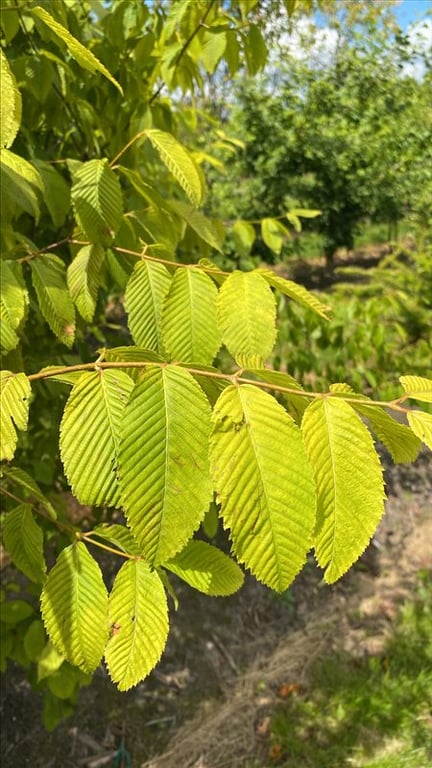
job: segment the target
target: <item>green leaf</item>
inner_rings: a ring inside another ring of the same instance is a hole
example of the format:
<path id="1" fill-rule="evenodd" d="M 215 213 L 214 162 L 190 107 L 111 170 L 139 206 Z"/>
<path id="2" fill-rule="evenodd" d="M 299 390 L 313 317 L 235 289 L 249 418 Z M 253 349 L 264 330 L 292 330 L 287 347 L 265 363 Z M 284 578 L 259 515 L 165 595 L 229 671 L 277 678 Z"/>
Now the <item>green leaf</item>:
<path id="1" fill-rule="evenodd" d="M 119 460 L 123 504 L 129 526 L 150 563 L 157 565 L 174 556 L 186 543 L 201 522 L 212 497 L 212 490 L 208 466 L 208 442 L 210 430 L 210 410 L 208 402 L 200 387 L 189 373 L 174 366 L 168 366 L 163 369 L 154 369 L 145 374 L 136 386 L 124 414 Z"/>
<path id="2" fill-rule="evenodd" d="M 0 343 L 1 353 L 3 354 L 13 350 L 18 346 L 20 340 L 19 337 L 4 317 L 2 312 L 0 309 Z"/>
<path id="3" fill-rule="evenodd" d="M 50 366 L 46 366 L 41 369 L 40 373 L 50 373 L 50 380 L 65 383 L 69 385 L 74 385 L 79 379 L 82 375 L 82 371 L 71 371 L 65 370 L 65 366 L 59 365 L 54 365 Z M 56 371 L 60 372 L 57 375 Z"/>
<path id="4" fill-rule="evenodd" d="M 119 181 L 116 175 L 110 168 L 106 159 L 94 159 L 82 164 L 74 176 L 74 181 L 71 191 L 72 202 L 78 223 L 88 238 L 95 243 L 99 243 L 104 246 L 109 246 L 122 223 L 123 211 L 123 199 Z"/>
<path id="5" fill-rule="evenodd" d="M 211 219 L 210 219 L 202 213 L 191 206 L 179 201 L 172 201 L 170 205 L 171 209 L 176 212 L 201 239 L 219 252 L 222 252 L 223 239 L 220 235 Z"/>
<path id="6" fill-rule="evenodd" d="M 255 270 L 266 280 L 268 284 L 277 289 L 283 294 L 288 296 L 298 303 L 303 305 L 312 310 L 325 319 L 328 319 L 328 312 L 330 308 L 322 303 L 310 292 L 302 286 L 290 280 L 283 278 L 269 270 L 264 268 L 264 269 Z"/>
<path id="7" fill-rule="evenodd" d="M 74 493 L 82 504 L 115 506 L 119 503 L 120 495 L 116 477 L 118 456 L 120 427 L 128 397 L 133 388 L 133 381 L 123 370 L 101 370 L 83 374 L 73 388 L 66 405 L 60 428 L 60 451 L 66 475 Z"/>
<path id="8" fill-rule="evenodd" d="M 256 237 L 255 228 L 248 221 L 238 220 L 233 223 L 232 232 L 236 249 L 236 250 L 240 255 L 247 256 L 251 250 Z"/>
<path id="9" fill-rule="evenodd" d="M 103 350 L 103 356 L 106 361 L 121 362 L 164 362 L 164 359 L 154 351 L 146 348 L 131 346 L 119 347 Z M 149 366 L 133 368 L 125 366 L 124 370 L 135 382 L 139 380 L 144 372 Z"/>
<path id="10" fill-rule="evenodd" d="M 163 346 L 172 359 L 199 363 L 206 365 L 212 362 L 221 344 L 221 338 L 217 323 L 216 306 L 218 291 L 212 280 L 198 268 L 178 269 L 175 274 L 163 306 L 161 321 L 162 340 Z"/>
<path id="11" fill-rule="evenodd" d="M 367 546 L 377 527 L 384 511 L 384 489 L 381 465 L 370 433 L 350 405 L 339 399 L 326 398 L 317 400 L 308 406 L 303 417 L 302 430 L 315 477 L 318 499 L 318 513 L 315 537 L 315 549 L 318 562 L 325 569 L 325 581 L 332 583 L 342 576 L 358 558 Z"/>
<path id="12" fill-rule="evenodd" d="M 31 7 L 27 10 L 38 18 L 53 31 L 60 40 L 65 43 L 70 54 L 77 62 L 83 68 L 93 73 L 97 71 L 104 75 L 119 91 L 123 96 L 123 89 L 109 71 L 88 48 L 83 46 L 63 25 L 58 22 L 42 7 L 41 6 Z"/>
<path id="13" fill-rule="evenodd" d="M 424 377 L 414 376 L 401 376 L 399 380 L 405 392 L 410 398 L 425 402 L 432 402 L 432 380 Z"/>
<path id="14" fill-rule="evenodd" d="M 185 548 L 164 566 L 194 588 L 210 596 L 225 596 L 233 594 L 239 590 L 243 583 L 244 576 L 240 568 L 232 559 L 215 547 L 205 542 L 196 540 L 188 543 Z"/>
<path id="15" fill-rule="evenodd" d="M 217 313 L 218 323 L 222 333 L 222 339 L 229 351 L 241 366 L 260 367 L 262 359 L 266 359 L 272 351 L 276 336 L 276 309 L 274 297 L 266 282 L 257 271 L 245 273 L 235 270 L 227 279 L 220 289 L 217 307 Z"/>
<path id="16" fill-rule="evenodd" d="M 1 78 L 1 104 L 0 127 L 0 146 L 8 148 L 12 145 L 20 126 L 22 109 L 21 99 L 21 95 L 17 87 L 15 78 L 9 66 L 8 61 L 2 50 L 0 50 Z"/>
<path id="17" fill-rule="evenodd" d="M 39 656 L 37 667 L 37 676 L 38 682 L 51 675 L 59 669 L 65 660 L 63 655 L 59 653 L 57 649 L 49 639 Z"/>
<path id="18" fill-rule="evenodd" d="M 136 264 L 127 285 L 125 295 L 125 308 L 128 314 L 128 325 L 133 338 L 136 344 L 146 348 L 162 352 L 160 318 L 163 301 L 168 292 L 171 282 L 171 275 L 166 267 L 159 263 L 140 259 Z"/>
<path id="19" fill-rule="evenodd" d="M 40 619 L 36 619 L 31 624 L 25 634 L 23 640 L 23 644 L 25 652 L 30 661 L 36 662 L 46 646 L 46 635 L 44 629 L 43 623 Z"/>
<path id="20" fill-rule="evenodd" d="M 43 534 L 33 517 L 31 504 L 22 504 L 6 514 L 3 527 L 3 540 L 6 548 L 10 554 L 15 565 L 33 582 L 42 583 L 45 578 L 46 568 L 43 551 Z"/>
<path id="21" fill-rule="evenodd" d="M 66 269 L 62 260 L 54 254 L 41 254 L 30 261 L 32 280 L 37 296 L 41 313 L 53 332 L 60 341 L 70 348 L 73 344 L 75 333 L 75 313 L 74 306 L 67 287 L 66 278 Z"/>
<path id="22" fill-rule="evenodd" d="M 170 133 L 156 129 L 151 129 L 146 131 L 146 135 L 168 169 L 173 175 L 183 189 L 194 206 L 198 206 L 201 202 L 203 197 L 204 191 L 200 174 L 191 156 L 184 146 L 177 141 Z"/>
<path id="23" fill-rule="evenodd" d="M 304 209 L 296 208 L 290 210 L 287 214 L 287 218 L 291 214 L 297 217 L 301 218 L 305 218 L 309 219 L 314 218 L 322 214 L 322 211 L 317 209 Z"/>
<path id="24" fill-rule="evenodd" d="M 111 635 L 105 650 L 105 659 L 111 679 L 117 684 L 120 691 L 126 691 L 145 678 L 158 662 L 165 647 L 168 634 L 168 611 L 165 593 L 160 577 L 142 560 L 129 560 L 121 568 L 117 575 L 110 595 L 108 612 Z"/>
<path id="25" fill-rule="evenodd" d="M 280 255 L 284 242 L 290 235 L 289 231 L 277 220 L 273 218 L 263 218 L 261 224 L 261 231 L 262 239 L 269 249 L 278 255 Z"/>
<path id="26" fill-rule="evenodd" d="M 41 596 L 41 612 L 47 634 L 60 653 L 72 664 L 87 672 L 92 672 L 100 663 L 108 634 L 107 615 L 108 597 L 99 566 L 89 553 L 84 543 L 78 542 L 67 547 L 60 554 L 56 563 L 48 575 Z"/>
<path id="27" fill-rule="evenodd" d="M 16 429 L 25 431 L 27 427 L 29 407 L 29 400 L 31 393 L 30 382 L 24 373 L 13 373 L 9 371 L 3 370 L 0 375 L 0 460 L 5 459 L 9 461 L 13 459 L 18 440 Z"/>
<path id="28" fill-rule="evenodd" d="M 29 499 L 35 499 L 43 506 L 53 521 L 57 518 L 56 512 L 52 504 L 44 495 L 37 484 L 25 471 L 18 467 L 3 465 L 1 468 L 1 474 L 8 480 L 22 488 L 27 492 L 26 497 Z"/>
<path id="29" fill-rule="evenodd" d="M 368 419 L 373 430 L 377 437 L 388 449 L 395 463 L 411 462 L 416 460 L 421 447 L 421 441 L 415 436 L 410 428 L 398 422 L 380 408 L 373 406 L 361 405 L 353 402 L 352 407 Z"/>
<path id="30" fill-rule="evenodd" d="M 253 76 L 257 74 L 257 72 L 263 68 L 266 63 L 268 53 L 266 44 L 259 26 L 255 24 L 251 24 L 249 28 L 249 32 L 244 41 L 244 51 L 249 74 Z"/>
<path id="31" fill-rule="evenodd" d="M 100 274 L 105 256 L 105 251 L 99 244 L 95 243 L 81 248 L 67 269 L 67 282 L 70 294 L 78 309 L 82 317 L 90 323 L 93 319 L 96 307 L 98 291 L 101 277 Z"/>
<path id="32" fill-rule="evenodd" d="M 312 544 L 312 533 L 315 521 L 315 497 L 312 473 L 303 444 L 300 430 L 283 408 L 273 397 L 251 385 L 242 385 L 238 387 L 231 386 L 224 390 L 213 412 L 213 429 L 210 448 L 211 469 L 224 523 L 231 530 L 230 534 L 237 559 L 246 565 L 259 580 L 279 592 L 285 590 L 306 561 L 306 555 Z"/>
<path id="33" fill-rule="evenodd" d="M 412 410 L 407 413 L 408 422 L 415 435 L 432 450 L 432 415 L 418 410 Z"/>
<path id="34" fill-rule="evenodd" d="M 35 159 L 34 164 L 40 174 L 44 186 L 43 198 L 55 226 L 61 228 L 70 209 L 70 188 L 59 172 L 50 163 Z"/>
<path id="35" fill-rule="evenodd" d="M 281 392 L 286 403 L 290 415 L 294 418 L 297 423 L 301 422 L 301 418 L 309 402 L 306 396 L 300 396 L 282 391 L 285 389 L 293 389 L 302 392 L 304 391 L 300 384 L 293 377 L 286 373 L 265 368 L 257 369 L 250 368 L 246 373 L 250 373 L 259 380 L 280 387 L 279 392 Z"/>
<path id="36" fill-rule="evenodd" d="M 0 148 L 0 177 L 2 193 L 2 212 L 9 217 L 13 218 L 25 211 L 38 220 L 40 213 L 40 201 L 43 190 L 43 183 L 39 173 L 28 161 L 7 149 Z"/>
<path id="37" fill-rule="evenodd" d="M 208 73 L 213 74 L 225 52 L 227 42 L 227 38 L 225 29 L 221 29 L 216 26 L 207 28 L 203 36 L 203 42 L 201 58 L 204 67 Z"/>

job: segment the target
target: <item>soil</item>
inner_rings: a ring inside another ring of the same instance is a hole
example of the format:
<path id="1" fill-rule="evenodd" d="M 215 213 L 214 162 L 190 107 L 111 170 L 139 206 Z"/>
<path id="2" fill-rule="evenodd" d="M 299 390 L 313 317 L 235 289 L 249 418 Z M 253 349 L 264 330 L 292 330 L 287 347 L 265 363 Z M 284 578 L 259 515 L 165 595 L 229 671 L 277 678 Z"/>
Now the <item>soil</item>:
<path id="1" fill-rule="evenodd" d="M 387 494 L 386 513 L 374 539 L 355 567 L 334 586 L 325 585 L 312 560 L 285 595 L 276 596 L 249 576 L 240 593 L 229 598 L 207 598 L 177 583 L 180 609 L 172 612 L 170 637 L 163 659 L 149 678 L 127 694 L 116 692 L 102 667 L 96 672 L 92 685 L 82 689 L 74 715 L 48 734 L 41 725 L 42 697 L 32 690 L 21 669 L 13 666 L 4 677 L 1 695 L 2 737 L 2 765 L 8 768 L 63 768 L 117 766 L 140 768 L 236 768 L 265 750 L 270 713 L 277 703 L 277 690 L 288 681 L 300 686 L 312 658 L 337 642 L 350 654 L 379 653 L 400 605 L 415 592 L 418 571 L 432 566 L 432 453 L 423 453 L 413 465 L 388 465 L 386 471 Z M 123 740 L 127 753 L 122 764 L 117 752 Z"/>

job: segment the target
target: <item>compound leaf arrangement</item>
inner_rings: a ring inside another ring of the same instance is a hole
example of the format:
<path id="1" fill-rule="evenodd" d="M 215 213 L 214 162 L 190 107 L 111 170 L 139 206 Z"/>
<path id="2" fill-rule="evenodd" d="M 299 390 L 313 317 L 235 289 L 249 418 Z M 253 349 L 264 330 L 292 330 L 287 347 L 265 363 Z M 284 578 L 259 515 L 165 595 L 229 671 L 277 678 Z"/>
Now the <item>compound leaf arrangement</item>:
<path id="1" fill-rule="evenodd" d="M 277 593 L 286 590 L 313 551 L 328 584 L 340 578 L 365 550 L 384 512 L 383 474 L 373 435 L 387 446 L 395 461 L 414 461 L 423 442 L 432 449 L 432 416 L 407 402 L 432 402 L 432 380 L 415 376 L 401 376 L 401 396 L 391 401 L 374 401 L 339 382 L 325 392 L 309 391 L 289 375 L 267 367 L 277 336 L 277 304 L 284 295 L 325 321 L 330 310 L 314 294 L 266 269 L 224 271 L 207 258 L 209 248 L 221 251 L 220 227 L 197 209 L 205 196 L 204 174 L 192 152 L 154 120 L 122 146 L 116 139 L 110 157 L 67 157 L 62 175 L 42 161 L 28 161 L 10 150 L 21 124 L 21 97 L 9 59 L 2 53 L 1 62 L 8 108 L 2 132 L 2 175 L 9 180 L 3 203 L 1 311 L 4 370 L 1 375 L 1 488 L 10 506 L 5 515 L 3 539 L 15 565 L 41 589 L 40 605 L 46 638 L 37 657 L 42 679 L 46 660 L 53 659 L 53 675 L 65 661 L 90 675 L 103 660 L 113 681 L 122 692 L 139 683 L 158 663 L 168 638 L 170 600 L 177 604 L 171 574 L 209 596 L 230 596 L 242 586 L 245 569 Z M 100 522 L 88 530 L 65 522 L 29 472 L 11 462 L 20 457 L 20 442 L 37 416 L 31 407 L 40 387 L 49 385 L 52 398 L 69 388 L 59 428 L 59 450 L 66 482 L 79 503 L 97 509 Z M 33 35 L 67 47 L 66 75 L 72 64 L 104 77 L 117 111 L 124 93 L 115 76 L 66 29 L 70 4 L 56 3 L 56 18 L 41 7 L 23 4 L 20 12 L 35 25 Z M 113 284 L 119 288 L 131 344 L 103 348 L 80 360 L 82 341 Z M 65 350 L 29 374 L 22 346 L 36 316 Z M 220 26 L 226 3 L 202 4 L 206 21 L 221 34 L 237 34 L 252 72 L 261 67 L 244 32 L 247 17 L 225 33 Z M 179 55 L 183 49 L 177 40 L 174 53 L 154 56 L 153 83 L 166 76 L 174 87 L 183 88 Z M 44 216 L 59 233 L 52 243 L 35 244 L 19 225 Z M 163 33 L 167 39 L 192 36 L 180 11 L 187 3 L 174 2 Z M 215 511 L 231 542 L 230 555 L 204 539 Z M 114 576 L 94 557 L 101 550 L 118 564 Z M 118 159 L 128 152 L 136 158 L 133 167 L 119 166 Z M 206 28 L 198 14 L 195 52 Z M 52 531 L 60 530 L 53 564 Z M 407 424 L 401 425 L 391 414 L 407 414 Z M 46 67 L 57 66 L 58 56 L 51 55 Z M 11 38 L 16 11 L 10 6 Z M 32 634 L 43 631 L 35 623 Z"/>

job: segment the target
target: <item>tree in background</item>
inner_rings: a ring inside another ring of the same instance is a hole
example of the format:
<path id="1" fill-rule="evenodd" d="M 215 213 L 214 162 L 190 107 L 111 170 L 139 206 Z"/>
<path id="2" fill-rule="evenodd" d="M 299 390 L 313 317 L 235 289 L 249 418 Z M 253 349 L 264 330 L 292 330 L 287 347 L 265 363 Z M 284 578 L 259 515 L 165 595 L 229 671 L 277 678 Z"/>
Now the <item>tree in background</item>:
<path id="1" fill-rule="evenodd" d="M 339 247 L 353 248 L 355 234 L 366 219 L 388 224 L 394 234 L 398 221 L 418 207 L 424 209 L 432 181 L 432 149 L 430 139 L 432 130 L 431 73 L 425 53 L 425 74 L 419 81 L 414 77 L 410 66 L 418 55 L 389 16 L 387 4 L 376 4 L 365 14 L 323 14 L 326 23 L 325 32 L 303 16 L 289 35 L 279 36 L 279 48 L 260 77 L 239 86 L 228 107 L 227 131 L 243 139 L 245 146 L 232 165 L 230 176 L 216 182 L 212 188 L 212 209 L 226 218 L 241 217 L 257 220 L 267 217 L 273 218 L 273 235 L 262 232 L 263 242 L 275 253 L 288 233 L 282 222 L 290 208 L 317 209 L 322 212 L 311 225 L 321 236 L 328 264 Z"/>

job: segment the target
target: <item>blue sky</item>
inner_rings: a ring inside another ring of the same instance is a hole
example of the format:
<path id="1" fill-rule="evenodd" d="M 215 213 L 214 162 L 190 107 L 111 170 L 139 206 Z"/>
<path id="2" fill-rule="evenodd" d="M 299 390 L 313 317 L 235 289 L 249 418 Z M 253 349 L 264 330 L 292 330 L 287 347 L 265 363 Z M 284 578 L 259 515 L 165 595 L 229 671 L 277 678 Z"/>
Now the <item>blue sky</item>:
<path id="1" fill-rule="evenodd" d="M 432 11 L 432 0 L 403 0 L 400 4 L 393 9 L 395 13 L 400 26 L 405 31 L 409 25 L 418 21 L 425 17 L 426 13 Z"/>

